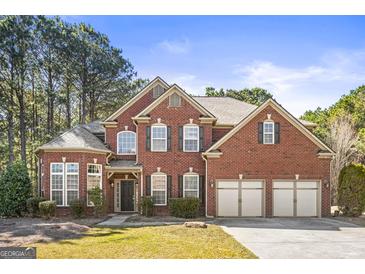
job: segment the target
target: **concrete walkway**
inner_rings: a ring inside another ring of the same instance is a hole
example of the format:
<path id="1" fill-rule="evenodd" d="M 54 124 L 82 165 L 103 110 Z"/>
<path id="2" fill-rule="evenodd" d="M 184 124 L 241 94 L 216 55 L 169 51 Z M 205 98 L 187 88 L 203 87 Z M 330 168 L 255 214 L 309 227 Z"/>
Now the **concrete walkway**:
<path id="1" fill-rule="evenodd" d="M 218 219 L 217 222 L 225 231 L 253 252 L 260 258 L 273 259 L 326 259 L 324 258 L 337 259 L 344 258 L 351 259 L 360 258 L 365 259 L 365 227 L 361 227 L 350 223 L 340 221 L 330 218 L 268 218 L 264 219 L 260 218 L 243 218 L 239 219 Z"/>
<path id="2" fill-rule="evenodd" d="M 123 226 L 123 223 L 130 217 L 134 215 L 125 215 L 119 214 L 114 216 L 104 221 L 97 224 L 96 226 L 105 227 L 119 227 Z"/>

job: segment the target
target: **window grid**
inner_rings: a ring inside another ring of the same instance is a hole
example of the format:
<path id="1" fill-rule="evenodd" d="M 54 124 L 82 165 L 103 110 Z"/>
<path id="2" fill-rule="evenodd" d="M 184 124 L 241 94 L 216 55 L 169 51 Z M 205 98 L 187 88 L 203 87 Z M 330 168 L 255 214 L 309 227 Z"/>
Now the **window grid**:
<path id="1" fill-rule="evenodd" d="M 199 127 L 194 125 L 192 126 L 184 126 L 184 130 L 183 131 L 184 137 L 183 150 L 186 152 L 198 152 L 199 150 Z"/>
<path id="2" fill-rule="evenodd" d="M 87 164 L 87 192 L 92 189 L 98 186 L 99 186 L 100 189 L 102 189 L 102 165 L 98 164 Z M 94 206 L 94 205 L 90 200 L 89 202 L 88 192 L 87 194 L 87 205 L 90 206 Z"/>
<path id="3" fill-rule="evenodd" d="M 190 197 L 199 198 L 199 175 L 184 175 L 183 178 L 183 197 Z"/>
<path id="4" fill-rule="evenodd" d="M 64 200 L 63 184 L 64 178 L 64 164 L 62 163 L 51 163 L 51 200 L 54 200 L 56 203 L 56 205 L 61 205 L 62 207 Z"/>
<path id="5" fill-rule="evenodd" d="M 180 107 L 181 105 L 181 97 L 177 94 L 175 93 L 169 96 L 169 106 L 172 107 Z"/>
<path id="6" fill-rule="evenodd" d="M 164 173 L 163 175 L 151 175 L 151 191 L 154 204 L 155 205 L 160 206 L 167 205 L 167 177 Z"/>
<path id="7" fill-rule="evenodd" d="M 151 146 L 151 151 L 163 152 L 167 151 L 167 127 L 163 125 L 164 126 L 152 126 L 151 131 L 151 141 L 152 139 Z"/>
<path id="8" fill-rule="evenodd" d="M 117 144 L 118 154 L 125 155 L 135 155 L 136 153 L 136 133 L 131 131 L 121 131 L 123 132 L 119 132 L 117 136 Z"/>
<path id="9" fill-rule="evenodd" d="M 160 85 L 158 85 L 154 87 L 153 90 L 153 98 L 155 99 L 159 97 L 163 92 L 164 94 L 164 88 Z"/>
<path id="10" fill-rule="evenodd" d="M 65 205 L 69 206 L 72 201 L 79 198 L 79 164 L 77 163 L 66 163 L 66 174 L 65 195 Z"/>
<path id="11" fill-rule="evenodd" d="M 266 144 L 273 144 L 274 142 L 274 123 L 272 122 L 264 122 L 263 125 L 263 143 Z"/>

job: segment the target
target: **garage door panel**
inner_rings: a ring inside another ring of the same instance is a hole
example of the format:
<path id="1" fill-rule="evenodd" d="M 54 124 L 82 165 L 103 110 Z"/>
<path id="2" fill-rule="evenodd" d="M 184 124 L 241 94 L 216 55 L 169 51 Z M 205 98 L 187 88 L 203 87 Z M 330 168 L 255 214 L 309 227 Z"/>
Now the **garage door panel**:
<path id="1" fill-rule="evenodd" d="M 317 197 L 318 193 L 316 189 L 300 189 L 298 190 L 297 191 L 297 216 L 304 217 L 310 217 L 317 216 Z"/>
<path id="2" fill-rule="evenodd" d="M 274 181 L 273 184 L 273 188 L 294 188 L 294 182 L 292 181 Z"/>
<path id="3" fill-rule="evenodd" d="M 235 217 L 239 216 L 238 215 L 238 190 L 230 189 L 219 189 L 218 192 L 218 216 Z"/>
<path id="4" fill-rule="evenodd" d="M 242 208 L 241 212 L 242 216 L 249 217 L 253 217 L 262 216 L 262 189 L 243 189 L 242 192 Z"/>
<path id="5" fill-rule="evenodd" d="M 239 184 L 238 185 L 238 181 L 219 181 L 218 184 L 218 188 L 238 188 Z"/>
<path id="6" fill-rule="evenodd" d="M 273 198 L 274 196 L 273 203 L 274 204 L 273 211 L 273 215 L 275 216 L 282 217 L 286 217 L 293 216 L 294 214 L 294 191 L 290 189 L 274 189 L 273 192 Z"/>
<path id="7" fill-rule="evenodd" d="M 242 182 L 241 185 L 242 188 L 262 188 L 263 186 L 263 182 L 261 181 L 244 181 L 246 182 Z"/>
<path id="8" fill-rule="evenodd" d="M 304 181 L 300 182 L 301 181 L 297 182 L 297 188 L 316 188 L 314 189 L 318 188 L 318 182 L 312 181 Z"/>

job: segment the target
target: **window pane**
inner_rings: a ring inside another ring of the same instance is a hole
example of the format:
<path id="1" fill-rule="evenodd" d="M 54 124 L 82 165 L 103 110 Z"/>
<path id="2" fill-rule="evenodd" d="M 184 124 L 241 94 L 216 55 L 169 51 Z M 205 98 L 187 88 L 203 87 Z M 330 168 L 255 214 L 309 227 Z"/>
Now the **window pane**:
<path id="1" fill-rule="evenodd" d="M 71 205 L 69 204 L 74 200 L 78 199 L 78 191 L 71 190 L 73 191 L 67 191 L 67 205 Z"/>
<path id="2" fill-rule="evenodd" d="M 153 200 L 154 204 L 166 204 L 165 193 L 165 191 L 155 191 L 154 189 L 152 196 L 153 194 Z"/>
<path id="3" fill-rule="evenodd" d="M 118 141 L 119 145 L 118 149 L 118 153 L 129 154 L 135 154 L 136 150 L 136 134 L 133 132 L 121 132 L 123 133 L 119 133 L 118 136 L 119 140 Z"/>
<path id="4" fill-rule="evenodd" d="M 273 131 L 273 123 L 264 123 L 264 132 L 267 133 L 272 133 Z"/>
<path id="5" fill-rule="evenodd" d="M 57 164 L 51 164 L 51 172 L 54 173 L 62 173 L 63 171 L 63 164 L 61 163 Z"/>
<path id="6" fill-rule="evenodd" d="M 152 127 L 152 138 L 166 138 L 166 127 Z"/>
<path id="7" fill-rule="evenodd" d="M 152 146 L 154 151 L 162 151 L 166 150 L 166 140 L 154 139 L 151 141 L 153 142 Z"/>
<path id="8" fill-rule="evenodd" d="M 196 189 L 197 191 L 198 187 L 198 176 L 184 176 L 185 182 L 185 189 L 193 190 Z"/>
<path id="9" fill-rule="evenodd" d="M 184 128 L 185 130 L 185 139 L 198 139 L 198 127 L 186 127 Z"/>
<path id="10" fill-rule="evenodd" d="M 69 164 L 70 163 L 66 164 L 67 168 L 67 171 L 65 172 L 70 173 L 78 173 L 78 164 L 71 164 L 73 163 Z"/>
<path id="11" fill-rule="evenodd" d="M 185 191 L 185 197 L 189 197 L 198 198 L 198 192 L 196 191 Z"/>
<path id="12" fill-rule="evenodd" d="M 152 193 L 154 204 L 166 204 L 166 190 L 167 186 L 166 181 L 166 176 L 162 175 L 160 176 L 152 176 Z"/>
<path id="13" fill-rule="evenodd" d="M 101 172 L 101 165 L 97 164 L 88 164 L 88 173 L 95 174 L 100 174 Z"/>
<path id="14" fill-rule="evenodd" d="M 57 191 L 53 190 L 52 193 L 52 200 L 56 202 L 56 205 L 63 205 L 63 191 Z"/>
<path id="15" fill-rule="evenodd" d="M 269 144 L 273 143 L 273 134 L 264 134 L 264 143 Z"/>
<path id="16" fill-rule="evenodd" d="M 185 140 L 185 151 L 197 151 L 198 149 L 198 141 L 196 140 Z"/>
<path id="17" fill-rule="evenodd" d="M 78 175 L 67 175 L 67 189 L 69 190 L 74 189 L 72 190 L 78 189 Z"/>
<path id="18" fill-rule="evenodd" d="M 63 175 L 52 175 L 51 178 L 52 185 L 52 189 L 56 189 L 61 190 L 63 189 Z"/>
<path id="19" fill-rule="evenodd" d="M 172 94 L 169 98 L 169 105 L 172 107 L 179 107 L 181 104 L 181 97 L 178 95 L 174 93 L 175 94 Z"/>

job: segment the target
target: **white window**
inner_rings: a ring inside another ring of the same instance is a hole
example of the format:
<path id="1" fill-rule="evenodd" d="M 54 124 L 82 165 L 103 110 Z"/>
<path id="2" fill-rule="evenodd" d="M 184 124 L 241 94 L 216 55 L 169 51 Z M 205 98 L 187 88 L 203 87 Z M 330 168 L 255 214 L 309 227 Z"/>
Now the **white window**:
<path id="1" fill-rule="evenodd" d="M 274 144 L 274 123 L 272 122 L 264 122 L 263 125 L 263 143 L 266 144 Z"/>
<path id="2" fill-rule="evenodd" d="M 181 97 L 177 94 L 175 93 L 169 96 L 169 106 L 172 107 L 180 107 L 181 105 Z"/>
<path id="3" fill-rule="evenodd" d="M 161 85 L 159 85 L 155 86 L 152 90 L 153 90 L 153 98 L 157 98 L 162 94 L 163 94 L 165 90 L 164 89 Z"/>
<path id="4" fill-rule="evenodd" d="M 152 139 L 151 146 L 151 151 L 167 151 L 167 127 L 163 125 L 161 126 L 154 125 L 156 126 L 152 126 L 151 130 L 152 132 L 151 141 Z"/>
<path id="5" fill-rule="evenodd" d="M 183 136 L 184 141 L 183 144 L 183 150 L 186 152 L 198 152 L 199 150 L 199 127 L 194 125 L 186 125 L 185 127 L 184 125 Z"/>
<path id="6" fill-rule="evenodd" d="M 195 175 L 192 174 L 188 175 L 184 175 L 183 178 L 183 197 L 190 197 L 199 198 L 199 175 Z"/>
<path id="7" fill-rule="evenodd" d="M 101 190 L 102 188 L 102 165 L 98 164 L 87 164 L 87 191 L 88 191 L 96 187 L 99 187 Z M 88 193 L 87 195 L 87 202 L 88 206 L 93 206 L 93 204 L 90 200 L 89 202 Z"/>
<path id="8" fill-rule="evenodd" d="M 167 176 L 164 174 L 159 175 L 155 174 L 157 175 L 151 175 L 151 192 L 153 199 L 154 205 L 166 205 L 167 203 Z"/>
<path id="9" fill-rule="evenodd" d="M 57 206 L 68 206 L 74 200 L 79 198 L 79 163 L 51 163 L 51 200 L 55 201 Z"/>
<path id="10" fill-rule="evenodd" d="M 136 133 L 131 131 L 121 131 L 123 132 L 119 132 L 117 136 L 117 144 L 118 154 L 127 155 L 135 155 L 136 153 Z"/>

